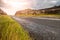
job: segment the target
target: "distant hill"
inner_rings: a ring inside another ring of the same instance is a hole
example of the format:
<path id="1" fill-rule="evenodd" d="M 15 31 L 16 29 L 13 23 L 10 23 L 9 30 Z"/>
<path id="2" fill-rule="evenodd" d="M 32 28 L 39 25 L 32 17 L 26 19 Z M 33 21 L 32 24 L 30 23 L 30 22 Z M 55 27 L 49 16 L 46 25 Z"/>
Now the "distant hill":
<path id="1" fill-rule="evenodd" d="M 22 14 L 27 15 L 31 15 L 40 14 L 40 10 L 36 10 L 30 9 L 24 9 L 26 10 L 21 10 L 16 12 L 15 15 L 24 15 Z"/>
<path id="2" fill-rule="evenodd" d="M 0 10 L 0 15 L 7 15 L 1 8 Z"/>
<path id="3" fill-rule="evenodd" d="M 53 14 L 51 13 L 57 14 L 55 13 L 60 13 L 60 6 L 54 6 L 54 7 L 42 9 L 40 11 L 43 13 L 48 13 Z"/>
<path id="4" fill-rule="evenodd" d="M 48 13 L 49 14 L 53 14 L 60 13 L 60 6 L 54 6 L 54 7 L 42 9 L 37 10 L 29 9 L 21 10 L 17 11 L 15 15 L 17 15 L 28 14 L 29 15 L 30 14 L 35 15 L 36 14 L 40 14 L 44 13 L 44 14 Z"/>

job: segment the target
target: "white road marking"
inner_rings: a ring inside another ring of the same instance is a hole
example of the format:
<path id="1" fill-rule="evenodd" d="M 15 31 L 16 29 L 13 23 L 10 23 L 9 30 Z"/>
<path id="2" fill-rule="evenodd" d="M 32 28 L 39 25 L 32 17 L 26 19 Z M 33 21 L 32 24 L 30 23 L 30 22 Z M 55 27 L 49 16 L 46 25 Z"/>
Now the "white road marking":
<path id="1" fill-rule="evenodd" d="M 51 20 L 55 20 L 60 21 L 60 19 L 52 18 L 35 18 L 38 19 L 42 19 Z M 31 17 L 34 18 L 36 17 Z"/>

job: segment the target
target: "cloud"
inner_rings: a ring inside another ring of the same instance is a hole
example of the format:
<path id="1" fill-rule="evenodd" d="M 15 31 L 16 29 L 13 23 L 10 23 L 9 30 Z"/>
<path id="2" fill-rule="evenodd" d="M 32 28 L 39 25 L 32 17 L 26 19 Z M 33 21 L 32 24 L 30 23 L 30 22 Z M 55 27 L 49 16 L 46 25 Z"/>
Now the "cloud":
<path id="1" fill-rule="evenodd" d="M 59 0 L 36 0 L 36 2 L 35 6 L 32 7 L 36 9 L 48 8 L 56 5 L 57 4 L 60 4 L 60 1 Z M 57 2 L 59 1 L 59 3 Z"/>
<path id="2" fill-rule="evenodd" d="M 55 4 L 58 6 L 60 5 L 60 0 Z"/>
<path id="3" fill-rule="evenodd" d="M 2 0 L 0 0 L 0 7 L 2 7 L 4 3 L 3 4 Z"/>
<path id="4" fill-rule="evenodd" d="M 58 2 L 56 1 L 51 1 L 52 4 L 56 4 Z"/>
<path id="5" fill-rule="evenodd" d="M 27 2 L 31 4 L 28 5 L 28 8 L 42 9 L 42 8 L 47 8 L 47 7 L 50 7 L 56 5 L 56 4 L 59 5 L 60 4 L 60 1 L 59 0 L 10 0 L 10 1 L 8 1 L 8 2 L 14 1 L 14 2 Z M 7 3 L 7 1 L 4 2 L 4 1 L 2 2 L 2 0 L 0 1 L 0 6 L 3 6 L 8 8 L 8 7 L 11 7 L 11 5 Z M 19 5 L 19 3 L 15 5 Z M 59 2 L 58 1 L 59 1 Z M 58 3 L 57 3 L 58 2 Z M 13 5 L 13 4 L 12 5 Z"/>

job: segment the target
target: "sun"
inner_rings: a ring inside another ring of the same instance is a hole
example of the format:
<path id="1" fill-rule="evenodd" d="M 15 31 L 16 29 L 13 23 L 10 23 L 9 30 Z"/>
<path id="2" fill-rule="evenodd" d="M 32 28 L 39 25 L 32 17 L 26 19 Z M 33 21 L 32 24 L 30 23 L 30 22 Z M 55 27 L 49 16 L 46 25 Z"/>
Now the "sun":
<path id="1" fill-rule="evenodd" d="M 3 8 L 7 13 L 12 15 L 14 13 L 19 10 L 22 10 L 30 7 L 30 3 L 26 0 L 2 0 L 4 4 L 4 7 L 6 8 Z"/>
<path id="2" fill-rule="evenodd" d="M 18 8 L 22 8 L 23 6 L 23 8 L 27 7 L 28 4 L 29 6 L 29 3 L 24 1 L 20 1 L 14 0 L 16 1 L 12 0 L 4 0 L 5 3 L 8 4 L 13 7 Z"/>
<path id="3" fill-rule="evenodd" d="M 28 3 L 26 2 L 9 2 L 9 6 L 10 5 L 15 8 L 23 8 L 27 7 Z"/>

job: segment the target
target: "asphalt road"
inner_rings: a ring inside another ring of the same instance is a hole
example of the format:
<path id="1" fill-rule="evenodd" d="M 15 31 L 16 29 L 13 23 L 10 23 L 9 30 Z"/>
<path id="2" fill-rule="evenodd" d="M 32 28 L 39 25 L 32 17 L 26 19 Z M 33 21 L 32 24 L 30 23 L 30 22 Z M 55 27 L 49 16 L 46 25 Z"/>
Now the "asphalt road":
<path id="1" fill-rule="evenodd" d="M 23 28 L 29 32 L 31 37 L 34 39 L 32 40 L 60 40 L 60 19 L 55 19 L 43 18 L 20 18 L 13 16 L 12 17 L 13 19 L 17 21 L 17 22 L 23 26 Z"/>

